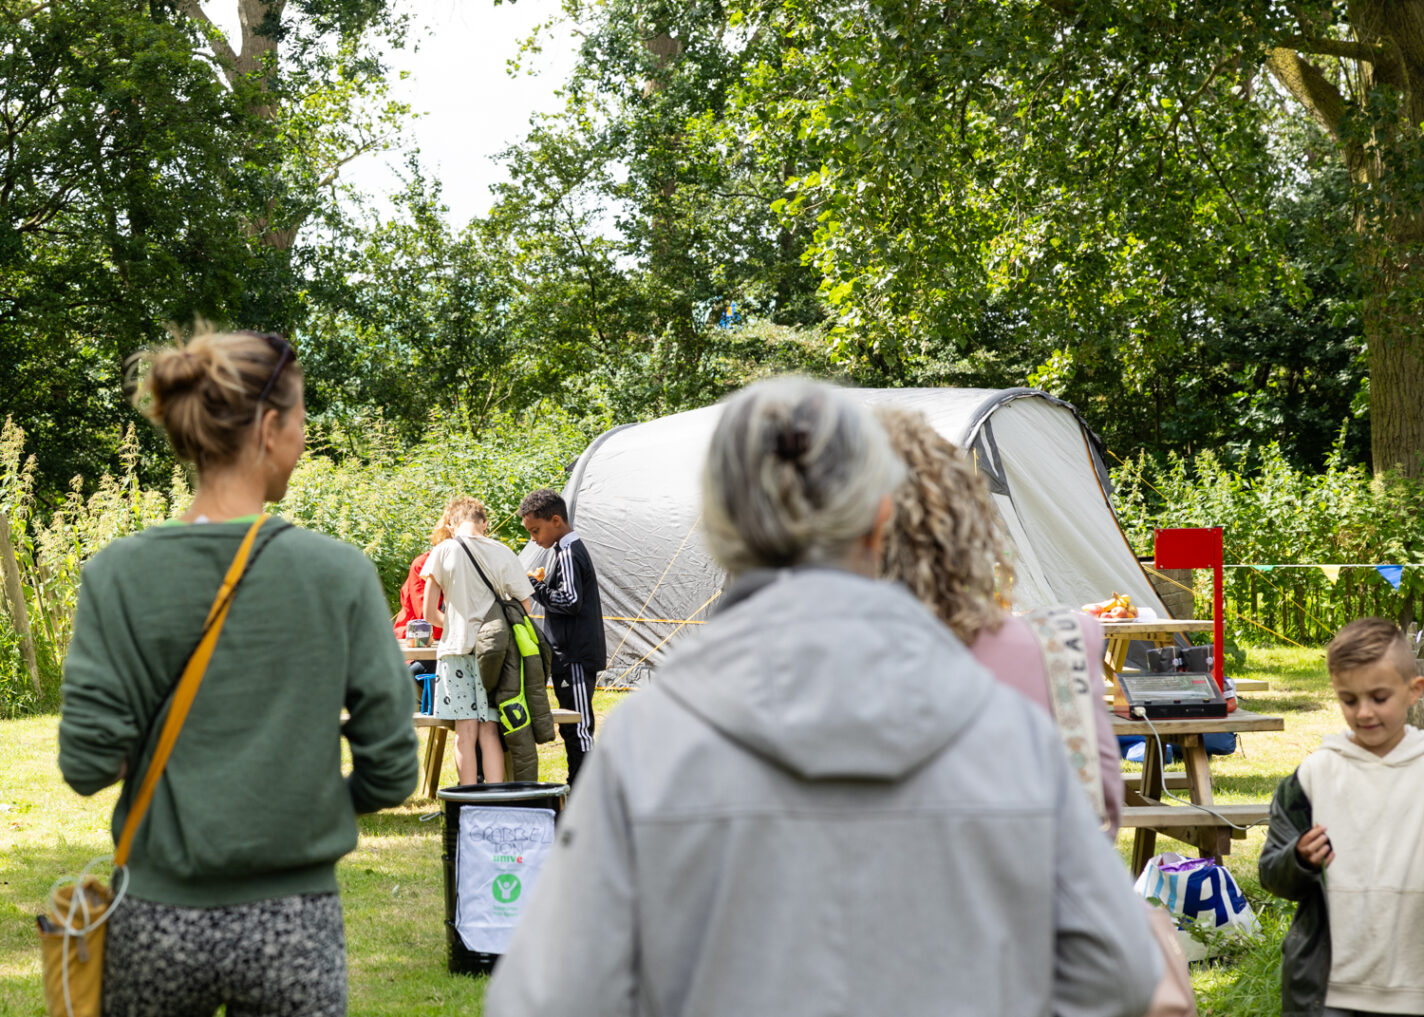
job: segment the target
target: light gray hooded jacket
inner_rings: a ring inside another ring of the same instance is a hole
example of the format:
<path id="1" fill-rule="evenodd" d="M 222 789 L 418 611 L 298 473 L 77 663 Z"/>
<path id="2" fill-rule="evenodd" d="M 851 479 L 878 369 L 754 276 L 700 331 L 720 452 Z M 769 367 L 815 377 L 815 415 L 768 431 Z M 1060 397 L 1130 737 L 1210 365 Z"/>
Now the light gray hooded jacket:
<path id="1" fill-rule="evenodd" d="M 964 1015 L 968 1017 L 1136 1017 L 1146 1010 L 1161 969 L 1160 957 L 1122 862 L 1100 832 L 1044 711 L 993 680 L 945 628 L 901 587 L 819 568 L 745 577 L 727 594 L 732 603 L 679 648 L 651 689 L 635 694 L 610 717 L 563 816 L 556 846 L 489 986 L 485 1006 L 490 1017 L 673 1015 Z"/>

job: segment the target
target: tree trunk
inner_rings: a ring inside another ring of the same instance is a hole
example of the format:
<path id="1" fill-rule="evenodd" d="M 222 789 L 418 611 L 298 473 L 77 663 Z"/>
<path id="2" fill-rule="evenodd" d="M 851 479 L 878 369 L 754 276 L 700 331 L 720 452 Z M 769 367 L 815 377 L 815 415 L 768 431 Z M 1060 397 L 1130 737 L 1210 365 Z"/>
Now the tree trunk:
<path id="1" fill-rule="evenodd" d="M 1365 301 L 1364 329 L 1368 347 L 1370 386 L 1370 421 L 1372 464 L 1376 473 L 1395 468 L 1412 477 L 1424 476 L 1424 369 L 1424 340 L 1419 333 L 1419 312 L 1400 306 L 1399 294 L 1417 292 L 1424 284 L 1424 270 L 1410 265 L 1410 279 L 1400 279 L 1401 272 L 1381 271 L 1376 273 L 1374 290 Z"/>
<path id="2" fill-rule="evenodd" d="M 1266 65 L 1279 82 L 1335 140 L 1356 187 L 1356 224 L 1367 289 L 1363 325 L 1369 353 L 1372 462 L 1375 472 L 1398 468 L 1411 477 L 1424 476 L 1424 346 L 1418 303 L 1424 293 L 1424 212 L 1419 207 L 1417 149 L 1424 120 L 1424 0 L 1352 0 L 1345 6 L 1348 28 L 1355 38 L 1291 38 L 1289 46 L 1268 51 Z M 1357 73 L 1344 75 L 1344 93 L 1339 78 L 1324 74 L 1318 65 L 1320 58 L 1350 60 Z"/>
<path id="3" fill-rule="evenodd" d="M 1349 9 L 1356 38 L 1379 48 L 1380 59 L 1360 62 L 1356 107 L 1365 107 L 1391 91 L 1396 97 L 1393 111 L 1374 120 L 1369 145 L 1346 144 L 1346 161 L 1355 179 L 1366 191 L 1357 219 L 1368 286 L 1364 310 L 1364 331 L 1369 353 L 1372 465 L 1376 473 L 1397 468 L 1412 478 L 1424 475 L 1421 463 L 1424 447 L 1424 341 L 1417 302 L 1424 291 L 1424 265 L 1418 256 L 1424 236 L 1424 219 L 1412 192 L 1417 184 L 1411 171 L 1391 164 L 1390 155 L 1401 156 L 1419 142 L 1424 112 L 1424 7 L 1420 0 L 1354 0 Z"/>
<path id="4" fill-rule="evenodd" d="M 241 34 L 241 49 L 234 49 L 203 10 L 198 0 L 180 0 L 180 10 L 188 17 L 203 26 L 209 33 L 209 40 L 230 84 L 235 85 L 241 79 L 249 77 L 260 85 L 259 94 L 249 109 L 254 115 L 266 121 L 273 121 L 278 111 L 271 93 L 277 74 L 280 55 L 277 33 L 287 0 L 236 0 Z M 259 237 L 265 245 L 279 251 L 290 251 L 301 223 L 279 227 L 272 224 L 271 217 L 277 206 L 276 198 L 267 202 L 267 214 L 243 225 L 249 236 Z"/>

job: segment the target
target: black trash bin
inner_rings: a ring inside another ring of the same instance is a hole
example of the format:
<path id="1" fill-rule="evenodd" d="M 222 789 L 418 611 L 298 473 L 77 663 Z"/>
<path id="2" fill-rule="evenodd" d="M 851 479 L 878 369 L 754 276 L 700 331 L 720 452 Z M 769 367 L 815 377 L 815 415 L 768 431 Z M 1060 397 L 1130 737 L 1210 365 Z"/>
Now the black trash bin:
<path id="1" fill-rule="evenodd" d="M 510 782 L 452 786 L 436 792 L 444 804 L 443 861 L 449 972 L 457 974 L 491 973 L 502 950 L 498 945 L 518 916 L 527 889 L 536 880 L 545 852 L 553 845 L 553 828 L 570 788 L 566 785 L 542 782 Z M 510 810 L 531 810 L 527 817 Z M 487 927 L 471 919 L 489 919 Z M 461 885 L 468 898 L 462 902 Z M 467 854 L 461 858 L 462 842 Z M 462 916 L 466 926 L 462 935 Z"/>

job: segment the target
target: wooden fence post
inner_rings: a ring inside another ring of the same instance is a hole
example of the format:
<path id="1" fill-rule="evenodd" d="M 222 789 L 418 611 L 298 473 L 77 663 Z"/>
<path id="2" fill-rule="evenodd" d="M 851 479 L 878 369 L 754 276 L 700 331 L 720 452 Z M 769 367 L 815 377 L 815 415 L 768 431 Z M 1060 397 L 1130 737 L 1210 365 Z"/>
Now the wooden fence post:
<path id="1" fill-rule="evenodd" d="M 6 512 L 0 509 L 0 567 L 3 567 L 6 598 L 12 623 L 21 643 L 21 650 L 37 695 L 43 697 L 36 654 L 28 622 L 28 617 L 18 564 L 10 535 L 10 521 Z"/>

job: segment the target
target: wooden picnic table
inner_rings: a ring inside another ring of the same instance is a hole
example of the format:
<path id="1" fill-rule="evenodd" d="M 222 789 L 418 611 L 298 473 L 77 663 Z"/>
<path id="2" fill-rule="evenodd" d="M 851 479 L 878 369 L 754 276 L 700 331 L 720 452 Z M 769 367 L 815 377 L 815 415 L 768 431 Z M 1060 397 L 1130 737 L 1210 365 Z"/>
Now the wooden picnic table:
<path id="1" fill-rule="evenodd" d="M 1113 730 L 1116 735 L 1143 735 L 1147 737 L 1140 783 L 1135 787 L 1126 780 L 1122 827 L 1136 829 L 1131 865 L 1135 876 L 1142 871 L 1154 853 L 1158 832 L 1193 845 L 1206 857 L 1221 858 L 1229 853 L 1231 839 L 1242 839 L 1246 834 L 1230 825 L 1246 826 L 1269 816 L 1269 802 L 1214 804 L 1208 757 L 1202 735 L 1221 732 L 1283 731 L 1284 718 L 1238 709 L 1223 717 L 1139 720 L 1113 716 Z M 1154 727 L 1157 737 L 1180 746 L 1185 764 L 1189 802 L 1210 808 L 1216 815 L 1183 805 L 1163 802 L 1164 777 L 1154 738 Z"/>
<path id="2" fill-rule="evenodd" d="M 1155 646 L 1171 646 L 1179 634 L 1211 631 L 1214 624 L 1210 619 L 1168 619 L 1148 620 L 1102 621 L 1105 645 L 1104 664 L 1104 676 L 1114 709 L 1126 709 L 1126 703 L 1117 681 L 1118 672 L 1123 671 L 1130 645 L 1134 640 L 1150 642 Z M 1270 686 L 1266 681 L 1254 679 L 1241 679 L 1236 681 L 1236 693 L 1268 691 Z"/>
<path id="3" fill-rule="evenodd" d="M 427 714 L 416 713 L 414 717 L 416 727 L 429 729 L 424 756 L 419 794 L 423 797 L 434 797 L 438 788 L 448 732 L 453 730 L 455 721 L 443 720 Z M 407 662 L 416 661 L 435 661 L 437 648 L 435 644 L 423 647 L 408 646 L 403 638 L 400 643 L 404 658 Z M 581 717 L 576 710 L 568 710 L 556 706 L 551 708 L 554 725 L 577 724 Z"/>
<path id="4" fill-rule="evenodd" d="M 1179 634 L 1212 631 L 1214 624 L 1211 620 L 1162 618 L 1151 620 L 1131 620 L 1115 621 L 1100 619 L 1105 638 L 1105 678 L 1115 683 L 1115 674 L 1123 669 L 1130 646 L 1133 641 L 1147 641 L 1158 647 L 1172 645 Z"/>
<path id="5" fill-rule="evenodd" d="M 1209 631 L 1213 630 L 1214 622 L 1209 619 L 1181 619 L 1167 618 L 1145 619 L 1127 619 L 1117 620 L 1099 618 L 1106 633 L 1116 637 L 1125 636 L 1130 639 L 1159 640 L 1166 646 L 1176 634 Z"/>

